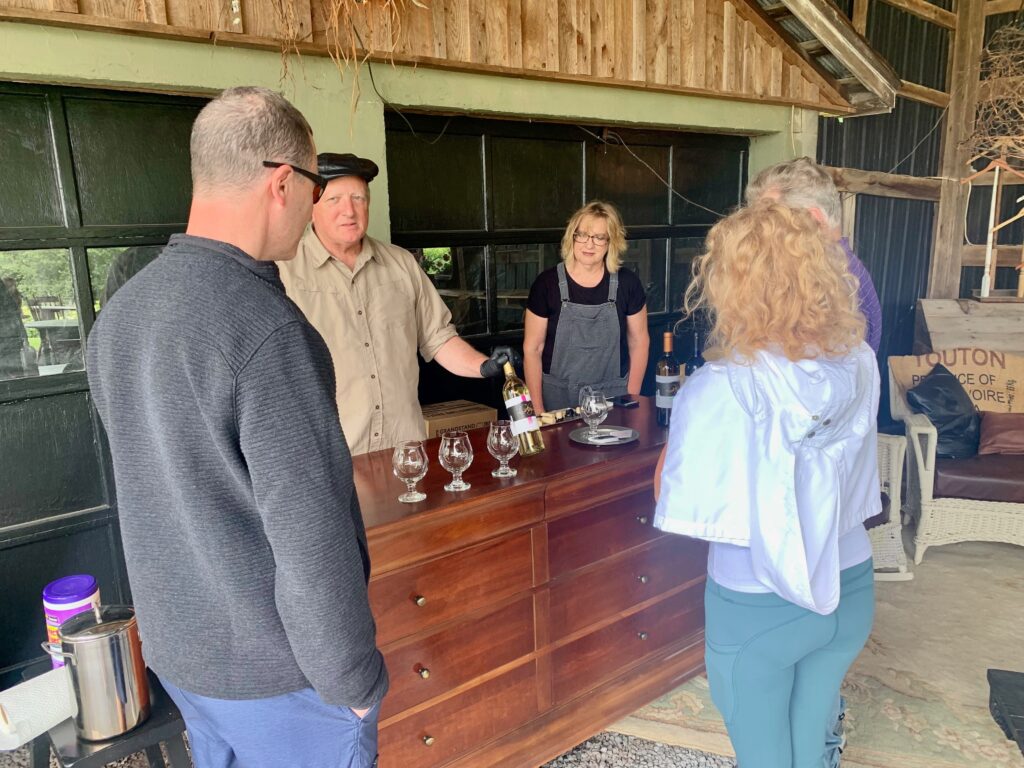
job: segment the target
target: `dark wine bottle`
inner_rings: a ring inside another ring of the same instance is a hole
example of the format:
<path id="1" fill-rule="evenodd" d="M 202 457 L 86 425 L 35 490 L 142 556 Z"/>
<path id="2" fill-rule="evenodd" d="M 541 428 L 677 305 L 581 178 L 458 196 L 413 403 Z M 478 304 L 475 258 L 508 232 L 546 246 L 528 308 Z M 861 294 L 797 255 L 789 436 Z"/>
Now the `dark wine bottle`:
<path id="1" fill-rule="evenodd" d="M 685 363 L 685 375 L 690 376 L 699 368 L 703 365 L 705 361 L 702 352 L 702 344 L 699 338 L 699 332 L 695 325 L 693 332 L 693 345 L 692 354 L 687 359 Z"/>
<path id="2" fill-rule="evenodd" d="M 658 361 L 656 367 L 656 396 L 657 422 L 662 426 L 670 426 L 673 400 L 681 382 L 680 377 L 680 367 L 673 355 L 673 331 L 666 331 L 663 335 L 663 355 Z"/>

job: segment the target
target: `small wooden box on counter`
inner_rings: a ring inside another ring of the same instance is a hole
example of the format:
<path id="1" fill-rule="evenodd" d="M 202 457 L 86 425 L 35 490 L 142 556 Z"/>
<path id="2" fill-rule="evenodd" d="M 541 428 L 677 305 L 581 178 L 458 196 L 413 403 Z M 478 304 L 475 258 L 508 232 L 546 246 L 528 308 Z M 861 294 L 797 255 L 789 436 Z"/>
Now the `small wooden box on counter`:
<path id="1" fill-rule="evenodd" d="M 706 569 L 706 544 L 653 529 L 653 472 L 668 432 L 657 425 L 652 401 L 643 397 L 640 409 L 614 409 L 607 422 L 637 429 L 640 439 L 625 446 L 597 447 L 574 444 L 567 435 L 579 424 L 560 424 L 543 429 L 547 449 L 535 457 L 513 459 L 518 476 L 503 480 L 490 477 L 495 464 L 486 452 L 486 429 L 469 432 L 476 459 L 463 476 L 473 487 L 462 494 L 442 490 L 449 476 L 434 463 L 420 486 L 428 500 L 410 505 L 396 502 L 403 486 L 392 476 L 389 450 L 354 457 L 353 464 L 372 560 L 370 598 L 392 686 L 382 705 L 379 742 L 381 768 L 532 768 L 544 763 L 703 670 L 703 587 Z M 438 439 L 427 440 L 429 457 L 437 456 Z"/>
<path id="2" fill-rule="evenodd" d="M 455 400 L 421 406 L 427 438 L 439 437 L 442 432 L 452 430 L 469 430 L 481 427 L 486 427 L 497 418 L 497 411 L 493 408 L 465 400 Z"/>

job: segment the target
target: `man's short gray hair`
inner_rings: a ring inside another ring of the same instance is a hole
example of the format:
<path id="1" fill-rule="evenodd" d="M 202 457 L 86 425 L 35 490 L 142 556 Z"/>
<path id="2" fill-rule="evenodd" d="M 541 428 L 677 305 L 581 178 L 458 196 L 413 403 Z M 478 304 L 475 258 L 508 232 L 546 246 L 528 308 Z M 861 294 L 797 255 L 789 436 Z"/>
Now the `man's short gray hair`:
<path id="1" fill-rule="evenodd" d="M 822 212 L 833 227 L 840 227 L 842 215 L 839 194 L 831 175 L 813 160 L 805 156 L 775 165 L 762 170 L 747 186 L 745 194 L 746 204 L 750 205 L 763 197 L 769 197 L 789 207 L 806 209 L 817 208 Z"/>
<path id="2" fill-rule="evenodd" d="M 311 128 L 302 114 L 283 96 L 266 88 L 245 86 L 227 89 L 202 109 L 193 126 L 190 144 L 193 191 L 222 188 L 244 188 L 254 183 L 267 170 L 261 163 L 268 160 L 308 167 L 315 154 Z"/>

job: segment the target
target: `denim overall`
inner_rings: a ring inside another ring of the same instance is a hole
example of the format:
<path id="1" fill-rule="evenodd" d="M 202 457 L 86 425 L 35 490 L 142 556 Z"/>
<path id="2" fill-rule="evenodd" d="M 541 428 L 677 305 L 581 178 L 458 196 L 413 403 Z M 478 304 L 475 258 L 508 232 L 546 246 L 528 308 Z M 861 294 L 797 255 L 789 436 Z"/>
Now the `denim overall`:
<path id="1" fill-rule="evenodd" d="M 555 334 L 550 372 L 543 374 L 542 382 L 544 407 L 549 410 L 578 406 L 579 392 L 583 386 L 589 385 L 610 397 L 627 393 L 627 378 L 620 375 L 620 328 L 616 302 L 618 279 L 617 273 L 609 273 L 609 300 L 598 305 L 587 305 L 570 302 L 565 266 L 562 262 L 557 267 L 561 305 L 561 309 Z"/>

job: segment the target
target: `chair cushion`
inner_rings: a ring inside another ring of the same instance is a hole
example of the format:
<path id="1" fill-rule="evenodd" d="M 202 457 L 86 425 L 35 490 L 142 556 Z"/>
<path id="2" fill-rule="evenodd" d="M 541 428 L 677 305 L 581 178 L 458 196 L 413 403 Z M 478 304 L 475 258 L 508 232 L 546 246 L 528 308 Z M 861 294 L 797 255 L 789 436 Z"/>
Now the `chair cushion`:
<path id="1" fill-rule="evenodd" d="M 1024 503 L 1024 455 L 1011 455 L 991 454 L 962 459 L 936 459 L 933 497 L 972 499 L 976 500 Z"/>
<path id="2" fill-rule="evenodd" d="M 1007 413 L 983 412 L 982 416 L 980 445 L 978 451 L 979 455 L 988 454 L 1006 454 L 1017 455 L 1024 454 L 1024 413 Z"/>

